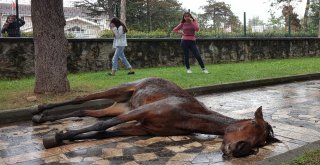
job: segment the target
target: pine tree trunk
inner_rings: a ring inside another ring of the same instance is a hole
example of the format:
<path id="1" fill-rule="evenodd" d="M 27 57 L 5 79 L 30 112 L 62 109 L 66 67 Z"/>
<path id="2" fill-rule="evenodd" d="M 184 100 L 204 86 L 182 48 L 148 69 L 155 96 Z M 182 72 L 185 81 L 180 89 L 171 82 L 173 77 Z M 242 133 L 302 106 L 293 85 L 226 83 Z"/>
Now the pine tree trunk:
<path id="1" fill-rule="evenodd" d="M 61 93 L 68 92 L 70 89 L 69 82 L 67 78 L 67 54 L 68 42 L 64 34 L 64 27 L 66 23 L 65 21 L 63 9 L 63 0 L 31 0 L 31 9 L 33 29 L 33 37 L 35 49 L 35 84 L 34 93 Z"/>
<path id="2" fill-rule="evenodd" d="M 121 0 L 121 5 L 120 14 L 120 18 L 125 24 L 126 22 L 126 0 Z"/>
<path id="3" fill-rule="evenodd" d="M 309 10 L 310 6 L 309 8 L 310 4 L 310 0 L 307 0 L 306 4 L 305 13 L 304 11 L 303 25 L 304 31 L 307 32 L 308 30 L 308 16 Z"/>

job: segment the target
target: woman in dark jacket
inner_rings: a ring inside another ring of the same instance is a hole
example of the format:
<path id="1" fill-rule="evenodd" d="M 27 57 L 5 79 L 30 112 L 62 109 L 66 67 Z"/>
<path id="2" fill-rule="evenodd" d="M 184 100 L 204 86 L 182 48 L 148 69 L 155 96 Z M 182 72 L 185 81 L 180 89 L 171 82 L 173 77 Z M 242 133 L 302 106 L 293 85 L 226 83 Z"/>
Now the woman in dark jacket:
<path id="1" fill-rule="evenodd" d="M 8 36 L 11 37 L 20 37 L 20 30 L 19 28 L 25 24 L 25 21 L 21 19 L 17 18 L 16 17 L 15 15 L 12 15 L 8 16 L 6 21 L 1 30 L 1 33 L 6 33 L 7 31 Z"/>

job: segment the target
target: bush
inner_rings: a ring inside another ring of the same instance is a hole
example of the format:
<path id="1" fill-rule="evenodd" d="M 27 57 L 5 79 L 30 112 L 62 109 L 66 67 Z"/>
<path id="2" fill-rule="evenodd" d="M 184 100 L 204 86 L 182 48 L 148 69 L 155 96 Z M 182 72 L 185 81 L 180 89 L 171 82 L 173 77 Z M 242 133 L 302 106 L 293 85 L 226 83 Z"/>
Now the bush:
<path id="1" fill-rule="evenodd" d="M 158 30 L 152 31 L 148 33 L 149 32 L 144 32 L 132 30 L 129 30 L 127 34 L 127 38 L 165 38 L 169 37 L 165 31 L 162 31 Z M 113 38 L 113 34 L 112 34 L 111 30 L 105 30 L 103 31 L 98 35 L 102 38 Z"/>
<path id="2" fill-rule="evenodd" d="M 245 37 L 243 32 L 226 32 L 210 30 L 202 30 L 198 32 L 197 32 L 196 36 L 199 38 L 227 38 L 248 37 L 258 38 L 269 37 L 317 37 L 317 32 L 292 32 L 290 36 L 288 32 L 271 31 L 263 32 L 254 32 L 256 33 L 247 32 L 246 36 Z M 162 30 L 157 30 L 149 32 L 145 32 L 132 30 L 128 32 L 127 37 L 130 38 L 181 38 L 181 36 L 182 35 L 171 32 L 167 32 Z M 105 30 L 100 34 L 101 38 L 113 38 L 113 33 L 109 30 Z"/>
<path id="3" fill-rule="evenodd" d="M 102 38 L 113 38 L 113 35 L 111 31 L 109 30 L 104 30 L 100 32 L 99 36 Z"/>
<path id="4" fill-rule="evenodd" d="M 33 32 L 22 32 L 21 35 L 21 37 L 33 37 Z"/>

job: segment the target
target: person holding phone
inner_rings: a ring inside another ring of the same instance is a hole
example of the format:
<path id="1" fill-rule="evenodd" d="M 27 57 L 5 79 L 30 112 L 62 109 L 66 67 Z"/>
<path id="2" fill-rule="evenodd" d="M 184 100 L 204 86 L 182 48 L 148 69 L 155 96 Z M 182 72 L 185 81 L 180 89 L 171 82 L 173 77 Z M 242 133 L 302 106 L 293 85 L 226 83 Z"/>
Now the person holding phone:
<path id="1" fill-rule="evenodd" d="M 20 30 L 19 28 L 25 24 L 25 21 L 19 18 L 16 18 L 16 15 L 9 15 L 7 18 L 7 19 L 1 30 L 1 33 L 7 33 L 8 35 L 8 37 L 20 37 Z"/>
<path id="2" fill-rule="evenodd" d="M 110 28 L 112 32 L 114 37 L 113 44 L 113 48 L 115 48 L 115 52 L 113 57 L 112 60 L 112 72 L 107 75 L 114 76 L 118 68 L 118 59 L 120 59 L 129 71 L 128 74 L 129 75 L 135 74 L 135 73 L 132 67 L 128 61 L 124 53 L 125 46 L 127 46 L 127 40 L 126 38 L 127 28 L 124 23 L 117 18 L 113 18 L 110 22 Z"/>
<path id="3" fill-rule="evenodd" d="M 187 73 L 192 73 L 189 62 L 189 50 L 191 50 L 191 51 L 198 62 L 201 68 L 203 73 L 209 73 L 207 69 L 205 68 L 204 63 L 201 57 L 198 49 L 196 43 L 196 39 L 195 32 L 199 32 L 199 26 L 197 21 L 192 17 L 191 13 L 187 12 L 186 11 L 183 15 L 181 22 L 172 30 L 174 32 L 182 35 L 181 46 L 183 49 L 184 57 L 184 61 L 187 71 Z"/>

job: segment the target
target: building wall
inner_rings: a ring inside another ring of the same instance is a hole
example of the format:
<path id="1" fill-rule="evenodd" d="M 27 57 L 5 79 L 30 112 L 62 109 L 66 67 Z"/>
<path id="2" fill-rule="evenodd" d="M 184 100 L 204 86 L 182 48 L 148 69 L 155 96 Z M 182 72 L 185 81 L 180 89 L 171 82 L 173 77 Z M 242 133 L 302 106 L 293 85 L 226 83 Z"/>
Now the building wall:
<path id="1" fill-rule="evenodd" d="M 66 33 L 71 33 L 73 34 L 75 38 L 97 38 L 100 36 L 98 35 L 101 30 L 100 26 L 89 24 L 80 20 L 71 20 L 73 21 L 68 21 L 64 29 Z M 79 27 L 80 28 L 79 32 L 78 30 L 73 30 L 69 31 L 67 30 L 75 27 Z"/>
<path id="2" fill-rule="evenodd" d="M 19 2 L 18 0 L 19 4 L 29 4 L 30 5 L 31 0 L 19 0 Z M 13 2 L 17 2 L 14 0 L 0 0 L 0 3 L 10 3 L 11 4 Z"/>
<path id="3" fill-rule="evenodd" d="M 67 20 L 69 18 L 80 17 L 89 21 L 94 22 L 99 25 L 99 32 L 96 32 L 97 28 L 92 28 L 92 24 L 88 23 L 87 23 L 86 27 L 82 22 L 81 25 L 82 27 L 88 29 L 87 31 L 93 33 L 85 35 L 84 38 L 93 37 L 93 38 L 97 37 L 97 34 L 101 31 L 108 28 L 108 24 L 109 20 L 108 20 L 107 16 L 104 15 L 93 17 L 88 16 L 82 9 L 73 7 L 64 7 L 64 15 Z M 26 24 L 20 28 L 22 32 L 32 32 L 31 10 L 30 2 L 27 2 L 31 0 L 26 0 L 24 3 L 20 0 L 19 1 L 19 18 L 23 17 L 25 21 Z M 6 20 L 9 15 L 16 14 L 16 10 L 11 7 L 12 0 L 0 0 L 0 27 L 2 27 Z M 67 22 L 68 26 L 69 22 Z"/>
<path id="4" fill-rule="evenodd" d="M 256 38 L 252 39 L 248 38 L 236 38 L 234 39 L 197 39 L 197 45 L 199 46 L 200 52 L 206 64 L 212 64 L 236 62 L 267 59 L 279 59 L 312 56 L 320 57 L 320 51 L 319 38 Z M 142 68 L 164 66 L 179 66 L 183 67 L 183 53 L 180 44 L 180 39 L 128 39 L 128 46 L 125 50 L 126 56 L 134 68 Z M 112 48 L 112 39 L 69 39 L 68 68 L 69 72 L 98 71 L 111 69 L 111 62 L 114 51 Z M 0 78 L 18 78 L 24 76 L 34 75 L 34 47 L 32 38 L 2 38 L 0 41 Z M 190 57 L 190 63 L 198 65 L 192 55 Z M 122 69 L 124 67 L 120 65 Z"/>

